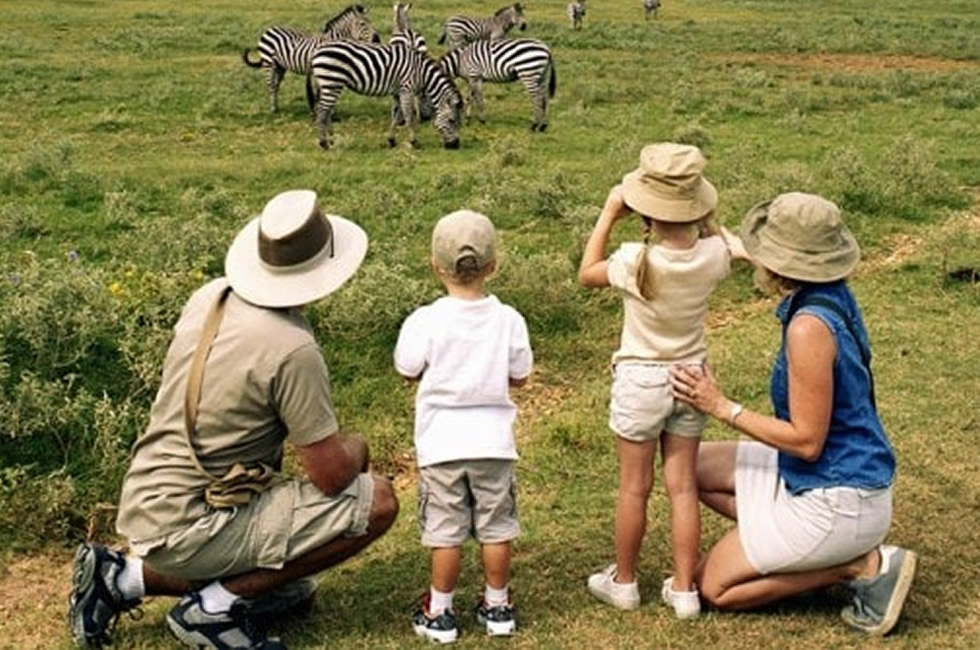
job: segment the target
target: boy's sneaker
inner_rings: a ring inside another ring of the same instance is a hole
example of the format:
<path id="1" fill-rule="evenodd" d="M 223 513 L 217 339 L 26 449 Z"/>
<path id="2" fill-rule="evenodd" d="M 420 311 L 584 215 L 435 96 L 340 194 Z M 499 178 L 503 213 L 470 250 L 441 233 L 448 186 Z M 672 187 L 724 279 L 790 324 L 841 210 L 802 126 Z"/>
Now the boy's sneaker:
<path id="1" fill-rule="evenodd" d="M 126 565 L 125 557 L 120 553 L 102 546 L 86 543 L 78 548 L 73 560 L 72 589 L 69 597 L 68 620 L 72 636 L 76 644 L 84 648 L 99 648 L 110 643 L 110 635 L 121 613 L 133 610 L 141 604 L 140 599 L 125 599 L 117 585 L 117 577 Z"/>
<path id="2" fill-rule="evenodd" d="M 672 607 L 678 619 L 693 619 L 699 616 L 701 610 L 701 606 L 698 592 L 696 588 L 691 591 L 675 591 L 673 588 L 673 578 L 669 577 L 664 581 L 661 593 L 663 602 Z"/>
<path id="3" fill-rule="evenodd" d="M 604 602 L 620 609 L 627 610 L 637 609 L 640 604 L 640 597 L 637 582 L 625 583 L 619 583 L 615 582 L 617 568 L 614 563 L 602 571 L 591 575 L 588 579 L 588 589 L 595 597 Z"/>
<path id="4" fill-rule="evenodd" d="M 429 614 L 430 593 L 426 592 L 422 599 L 419 607 L 413 615 L 413 627 L 416 634 L 431 641 L 443 644 L 452 643 L 458 639 L 459 632 L 455 615 L 450 608 L 435 616 Z"/>
<path id="5" fill-rule="evenodd" d="M 853 580 L 846 584 L 854 592 L 852 604 L 843 608 L 841 615 L 845 622 L 871 635 L 883 636 L 893 629 L 898 620 L 915 574 L 918 555 L 909 550 L 891 545 L 882 545 L 879 549 L 881 557 L 881 568 L 878 575 L 873 578 Z"/>
<path id="6" fill-rule="evenodd" d="M 516 610 L 508 594 L 508 604 L 490 607 L 482 597 L 478 600 L 475 610 L 477 622 L 481 625 L 485 625 L 488 636 L 509 636 L 515 634 L 517 625 L 516 618 Z"/>
<path id="7" fill-rule="evenodd" d="M 286 650 L 286 646 L 275 638 L 267 638 L 251 619 L 247 605 L 240 601 L 235 602 L 229 611 L 215 614 L 208 613 L 202 607 L 200 593 L 195 590 L 182 598 L 178 604 L 171 609 L 166 620 L 171 632 L 185 645 L 195 648 L 210 648 L 218 650 Z"/>

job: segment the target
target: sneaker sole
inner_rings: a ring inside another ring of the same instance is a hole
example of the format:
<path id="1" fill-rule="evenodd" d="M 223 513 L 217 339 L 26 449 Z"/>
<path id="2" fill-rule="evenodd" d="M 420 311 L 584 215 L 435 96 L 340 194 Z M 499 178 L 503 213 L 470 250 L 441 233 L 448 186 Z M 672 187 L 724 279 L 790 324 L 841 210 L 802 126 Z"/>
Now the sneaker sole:
<path id="1" fill-rule="evenodd" d="M 79 601 L 90 595 L 94 587 L 94 578 L 97 563 L 94 550 L 86 544 L 82 544 L 78 549 L 73 559 L 72 582 L 73 587 L 69 597 L 68 621 L 72 636 L 75 642 L 82 647 L 92 647 L 84 628 L 84 611 L 79 605 Z"/>
<path id="2" fill-rule="evenodd" d="M 447 631 L 431 630 L 424 626 L 412 625 L 416 635 L 427 639 L 432 642 L 442 644 L 448 644 L 457 641 L 458 637 L 458 630 L 453 630 Z"/>
<path id="3" fill-rule="evenodd" d="M 516 621 L 497 622 L 491 621 L 486 621 L 486 628 L 488 636 L 494 637 L 501 636 L 512 636 L 516 631 Z"/>
<path id="4" fill-rule="evenodd" d="M 858 628 L 873 636 L 883 636 L 889 633 L 898 622 L 915 575 L 917 566 L 917 555 L 914 551 L 905 550 L 905 559 L 895 585 L 894 590 L 881 622 L 874 626 L 861 625 L 845 614 L 844 620 L 853 626 Z"/>
<path id="5" fill-rule="evenodd" d="M 189 647 L 198 649 L 207 648 L 215 648 L 215 646 L 203 636 L 195 632 L 189 632 L 182 627 L 168 615 L 166 619 L 167 626 L 175 638 L 183 644 Z"/>

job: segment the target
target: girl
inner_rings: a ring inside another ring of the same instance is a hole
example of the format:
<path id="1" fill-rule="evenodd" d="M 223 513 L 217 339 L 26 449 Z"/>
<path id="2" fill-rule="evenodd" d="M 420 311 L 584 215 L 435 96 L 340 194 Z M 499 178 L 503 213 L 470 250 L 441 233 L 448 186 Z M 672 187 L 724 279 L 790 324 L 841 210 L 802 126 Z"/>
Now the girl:
<path id="1" fill-rule="evenodd" d="M 662 598 L 680 618 L 695 618 L 701 611 L 694 575 L 701 536 L 695 470 L 699 439 L 706 420 L 704 414 L 672 397 L 669 382 L 670 367 L 680 365 L 699 368 L 706 358 L 704 319 L 710 294 L 729 273 L 731 254 L 725 238 L 710 224 L 717 201 L 717 190 L 701 175 L 706 161 L 696 147 L 671 143 L 648 144 L 641 152 L 639 167 L 611 190 L 584 251 L 578 280 L 587 287 L 615 287 L 624 295 L 624 320 L 620 347 L 613 356 L 614 378 L 611 394 L 609 426 L 616 435 L 620 472 L 615 524 L 616 563 L 588 578 L 588 588 L 598 599 L 621 609 L 636 609 L 640 602 L 635 568 L 646 527 L 646 505 L 652 486 L 656 442 L 660 440 L 666 489 L 670 500 L 674 575 L 663 583 Z M 645 232 L 643 243 L 627 243 L 606 260 L 606 250 L 613 224 L 632 211 L 643 218 Z"/>

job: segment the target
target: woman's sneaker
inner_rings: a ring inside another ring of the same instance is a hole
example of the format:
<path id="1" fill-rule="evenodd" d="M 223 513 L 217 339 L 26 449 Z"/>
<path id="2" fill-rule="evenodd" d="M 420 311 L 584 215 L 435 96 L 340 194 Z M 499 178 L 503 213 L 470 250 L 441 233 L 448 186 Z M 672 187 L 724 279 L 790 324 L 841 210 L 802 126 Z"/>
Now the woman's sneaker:
<path id="1" fill-rule="evenodd" d="M 615 582 L 617 568 L 614 563 L 602 571 L 591 575 L 588 579 L 588 590 L 601 601 L 623 610 L 632 610 L 638 608 L 640 604 L 640 597 L 637 582 L 625 583 Z"/>
<path id="2" fill-rule="evenodd" d="M 203 609 L 200 592 L 192 591 L 182 598 L 177 605 L 172 608 L 166 619 L 168 627 L 177 639 L 191 648 L 213 648 L 219 650 L 286 650 L 286 646 L 275 638 L 267 638 L 265 634 L 251 619 L 247 604 L 238 600 L 228 612 L 212 614 Z"/>
<path id="3" fill-rule="evenodd" d="M 72 589 L 69 599 L 68 623 L 75 643 L 84 648 L 99 648 L 111 642 L 110 634 L 121 613 L 136 609 L 142 602 L 138 599 L 126 599 L 119 589 L 116 581 L 126 564 L 124 556 L 120 553 L 100 545 L 85 543 L 78 548 L 73 560 Z"/>
<path id="4" fill-rule="evenodd" d="M 485 625 L 488 636 L 510 636 L 516 632 L 516 610 L 508 594 L 508 604 L 490 607 L 481 596 L 478 602 L 475 611 L 477 622 L 481 625 Z"/>
<path id="5" fill-rule="evenodd" d="M 422 598 L 419 607 L 413 615 L 413 627 L 416 634 L 431 641 L 442 644 L 453 643 L 458 639 L 459 632 L 454 612 L 450 609 L 446 609 L 441 613 L 434 616 L 429 613 L 430 595 L 427 591 Z"/>
<path id="6" fill-rule="evenodd" d="M 693 619 L 699 616 L 701 609 L 699 594 L 696 588 L 691 591 L 675 591 L 672 584 L 673 578 L 669 577 L 664 581 L 661 593 L 663 602 L 672 607 L 678 619 Z"/>
<path id="7" fill-rule="evenodd" d="M 879 550 L 881 557 L 881 567 L 878 575 L 873 578 L 853 580 L 846 584 L 853 592 L 853 603 L 842 610 L 841 615 L 845 622 L 871 635 L 883 636 L 892 630 L 898 621 L 915 574 L 918 556 L 910 550 L 890 545 L 882 545 Z"/>

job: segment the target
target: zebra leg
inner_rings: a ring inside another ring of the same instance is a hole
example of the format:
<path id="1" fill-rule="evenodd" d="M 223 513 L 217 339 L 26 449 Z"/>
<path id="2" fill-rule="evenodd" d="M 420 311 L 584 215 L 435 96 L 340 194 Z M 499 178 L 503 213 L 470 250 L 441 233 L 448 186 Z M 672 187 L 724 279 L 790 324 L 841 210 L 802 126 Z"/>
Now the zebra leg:
<path id="1" fill-rule="evenodd" d="M 274 64 L 268 68 L 268 78 L 267 85 L 270 98 L 272 113 L 278 113 L 278 90 L 286 72 L 286 69 Z"/>
<path id="2" fill-rule="evenodd" d="M 469 83 L 471 103 L 476 106 L 477 114 L 477 118 L 481 124 L 485 124 L 485 104 L 482 86 L 483 86 L 482 78 L 478 76 L 474 76 L 469 79 Z"/>
<path id="3" fill-rule="evenodd" d="M 329 137 L 332 132 L 332 119 L 333 107 L 326 98 L 324 93 L 321 91 L 319 100 L 316 109 L 316 118 L 318 130 L 318 140 L 319 146 L 325 150 L 329 149 L 330 145 Z"/>
<path id="4" fill-rule="evenodd" d="M 412 90 L 408 89 L 402 89 L 400 96 L 400 102 L 409 136 L 409 143 L 414 149 L 419 147 L 416 134 L 416 127 L 419 122 L 419 115 L 417 97 L 416 93 Z"/>

